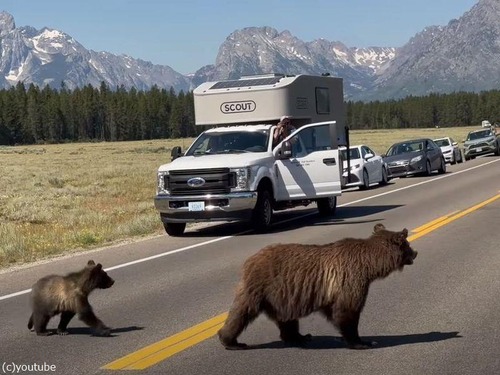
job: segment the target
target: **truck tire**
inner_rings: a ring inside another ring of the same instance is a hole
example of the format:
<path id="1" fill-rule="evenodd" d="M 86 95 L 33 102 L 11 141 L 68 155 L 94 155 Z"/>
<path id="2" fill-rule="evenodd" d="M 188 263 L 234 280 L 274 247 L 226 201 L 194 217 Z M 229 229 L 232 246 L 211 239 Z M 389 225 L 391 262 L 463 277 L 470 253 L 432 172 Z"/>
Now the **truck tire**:
<path id="1" fill-rule="evenodd" d="M 272 216 L 273 212 L 272 207 L 271 195 L 268 190 L 261 190 L 258 194 L 257 202 L 252 215 L 252 222 L 253 226 L 256 231 L 261 232 L 266 230 L 270 227 L 272 220 Z"/>
<path id="2" fill-rule="evenodd" d="M 165 230 L 167 234 L 174 237 L 179 236 L 181 236 L 184 232 L 186 225 L 186 223 L 163 223 L 164 227 Z"/>
<path id="3" fill-rule="evenodd" d="M 336 210 L 337 204 L 337 198 L 335 195 L 334 197 L 322 198 L 317 200 L 317 206 L 320 216 L 329 216 L 334 214 Z"/>

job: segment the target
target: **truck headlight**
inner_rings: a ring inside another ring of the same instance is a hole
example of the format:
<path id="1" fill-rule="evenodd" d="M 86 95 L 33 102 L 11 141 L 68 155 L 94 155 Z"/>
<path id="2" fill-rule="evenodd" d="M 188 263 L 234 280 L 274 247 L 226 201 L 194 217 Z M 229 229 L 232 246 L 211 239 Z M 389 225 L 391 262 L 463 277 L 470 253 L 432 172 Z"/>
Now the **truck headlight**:
<path id="1" fill-rule="evenodd" d="M 162 171 L 157 173 L 157 194 L 168 194 L 169 192 L 169 172 L 167 171 Z"/>
<path id="2" fill-rule="evenodd" d="M 249 189 L 249 185 L 250 177 L 251 172 L 249 167 L 246 167 L 242 168 L 237 168 L 231 169 L 231 172 L 235 174 L 235 185 L 233 189 L 237 191 L 245 191 Z"/>

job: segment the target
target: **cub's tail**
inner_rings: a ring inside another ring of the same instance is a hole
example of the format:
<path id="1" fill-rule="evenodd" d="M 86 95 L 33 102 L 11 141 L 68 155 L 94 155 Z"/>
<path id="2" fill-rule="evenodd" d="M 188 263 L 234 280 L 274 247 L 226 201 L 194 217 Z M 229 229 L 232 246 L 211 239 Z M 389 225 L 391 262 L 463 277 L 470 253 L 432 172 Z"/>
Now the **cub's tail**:
<path id="1" fill-rule="evenodd" d="M 31 330 L 33 327 L 33 315 L 32 313 L 29 319 L 28 325 L 27 325 L 29 330 Z"/>

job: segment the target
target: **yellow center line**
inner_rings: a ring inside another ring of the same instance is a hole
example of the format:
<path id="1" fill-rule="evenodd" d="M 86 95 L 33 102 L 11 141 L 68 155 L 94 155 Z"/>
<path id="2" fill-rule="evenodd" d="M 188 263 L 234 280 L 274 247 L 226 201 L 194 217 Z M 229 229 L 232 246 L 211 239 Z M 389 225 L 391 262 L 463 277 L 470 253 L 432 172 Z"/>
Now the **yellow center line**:
<path id="1" fill-rule="evenodd" d="M 465 216 L 470 213 L 475 211 L 491 203 L 500 198 L 500 194 L 499 194 L 489 199 L 478 204 L 463 211 L 461 211 L 453 215 L 447 215 L 450 217 L 445 217 L 438 221 L 434 220 L 434 225 L 426 225 L 419 227 L 420 231 L 408 237 L 408 241 L 413 241 L 435 230 L 456 220 Z"/>
<path id="2" fill-rule="evenodd" d="M 412 233 L 417 233 L 429 228 L 443 221 L 453 215 L 459 212 L 458 210 L 443 216 L 427 223 L 413 230 L 412 229 Z"/>
<path id="3" fill-rule="evenodd" d="M 142 370 L 152 366 L 162 361 L 215 335 L 222 326 L 227 317 L 228 313 L 226 312 L 217 316 L 169 337 L 116 360 L 102 367 L 102 369 L 113 370 Z M 474 206 L 462 211 L 456 211 L 429 222 L 413 230 L 413 234 L 408 237 L 408 241 L 413 241 L 435 230 L 491 203 L 500 198 L 500 190 L 499 194 Z"/>
<path id="4" fill-rule="evenodd" d="M 227 312 L 215 317 L 174 335 L 146 347 L 123 357 L 104 366 L 103 369 L 114 370 L 138 370 L 147 368 L 183 350 L 209 338 L 216 334 L 221 327 L 227 317 Z"/>

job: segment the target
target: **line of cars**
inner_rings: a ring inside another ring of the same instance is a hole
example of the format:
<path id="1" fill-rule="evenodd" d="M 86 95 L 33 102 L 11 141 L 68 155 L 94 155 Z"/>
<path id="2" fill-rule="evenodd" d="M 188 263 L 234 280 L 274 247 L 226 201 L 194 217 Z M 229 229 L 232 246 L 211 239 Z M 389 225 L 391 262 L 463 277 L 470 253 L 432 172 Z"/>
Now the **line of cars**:
<path id="1" fill-rule="evenodd" d="M 462 163 L 466 160 L 473 159 L 477 156 L 492 153 L 500 156 L 500 138 L 495 133 L 494 129 L 482 129 L 469 132 L 464 144 L 463 152 L 457 143 L 452 137 L 445 137 L 434 139 L 424 138 L 408 140 L 393 144 L 384 155 L 379 155 L 368 146 L 363 144 L 350 146 L 349 150 L 350 156 L 350 174 L 346 160 L 347 152 L 345 148 L 340 148 L 340 156 L 343 161 L 343 169 L 342 182 L 343 188 L 358 187 L 365 190 L 372 184 L 377 183 L 381 185 L 386 185 L 391 178 L 404 177 L 415 175 L 431 175 L 435 170 L 439 174 L 446 174 L 446 164 Z"/>

